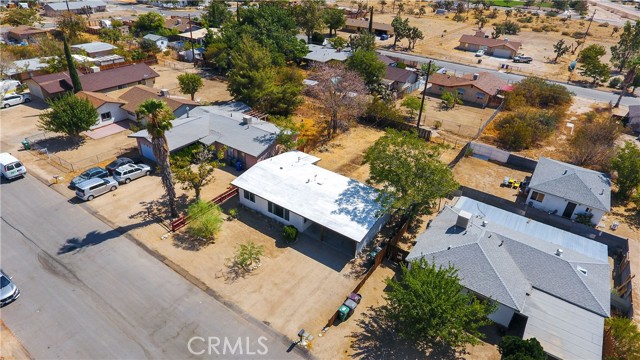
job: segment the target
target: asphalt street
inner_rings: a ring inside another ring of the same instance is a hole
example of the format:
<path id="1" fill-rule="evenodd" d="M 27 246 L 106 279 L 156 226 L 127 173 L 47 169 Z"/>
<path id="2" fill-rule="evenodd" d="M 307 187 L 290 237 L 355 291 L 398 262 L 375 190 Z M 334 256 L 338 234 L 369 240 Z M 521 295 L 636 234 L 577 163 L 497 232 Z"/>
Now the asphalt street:
<path id="1" fill-rule="evenodd" d="M 407 54 L 400 52 L 382 50 L 378 50 L 382 54 L 395 57 L 409 61 L 415 61 L 421 63 L 428 63 L 429 60 L 434 60 L 434 65 L 458 72 L 471 73 L 482 71 L 491 72 L 501 78 L 511 82 L 517 82 L 525 78 L 525 76 L 489 69 L 479 68 L 472 66 L 438 60 L 422 56 Z M 618 95 L 612 93 L 594 89 L 586 88 L 556 81 L 549 81 L 566 87 L 577 96 L 582 98 L 594 100 L 606 103 L 610 101 L 613 103 L 617 102 Z M 640 98 L 628 96 L 624 96 L 621 102 L 622 105 L 635 105 L 640 104 Z"/>
<path id="2" fill-rule="evenodd" d="M 85 205 L 69 200 L 29 175 L 25 178 L 10 182 L 3 181 L 0 188 L 1 265 L 21 290 L 21 298 L 1 309 L 0 317 L 34 357 L 40 359 L 121 359 L 252 358 L 267 359 L 302 358 L 304 354 L 297 350 L 286 352 L 291 342 L 248 316 L 235 312 L 186 280 L 154 257 L 87 212 Z"/>

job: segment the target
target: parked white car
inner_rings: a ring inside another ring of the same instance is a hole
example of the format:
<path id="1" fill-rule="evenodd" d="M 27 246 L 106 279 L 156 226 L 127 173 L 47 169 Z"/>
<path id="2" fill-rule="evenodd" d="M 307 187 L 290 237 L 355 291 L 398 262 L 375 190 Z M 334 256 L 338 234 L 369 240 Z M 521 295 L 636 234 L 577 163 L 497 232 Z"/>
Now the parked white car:
<path id="1" fill-rule="evenodd" d="M 0 105 L 2 108 L 8 108 L 12 106 L 24 103 L 28 103 L 31 101 L 30 96 L 29 94 L 9 94 L 11 95 L 6 95 L 2 100 L 1 104 Z"/>
<path id="2" fill-rule="evenodd" d="M 133 180 L 143 176 L 147 176 L 151 172 L 151 168 L 145 164 L 127 164 L 117 168 L 113 173 L 113 178 L 119 183 L 123 183 L 127 184 Z"/>
<path id="3" fill-rule="evenodd" d="M 485 54 L 485 50 L 481 49 L 482 50 L 478 50 L 475 54 L 476 57 L 480 57 L 484 55 Z"/>

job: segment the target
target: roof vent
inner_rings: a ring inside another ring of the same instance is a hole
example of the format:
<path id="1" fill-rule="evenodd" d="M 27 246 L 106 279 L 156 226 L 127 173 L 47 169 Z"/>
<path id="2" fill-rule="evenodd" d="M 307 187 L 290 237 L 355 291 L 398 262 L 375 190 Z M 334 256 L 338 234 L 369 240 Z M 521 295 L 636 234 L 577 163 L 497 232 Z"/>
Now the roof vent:
<path id="1" fill-rule="evenodd" d="M 456 226 L 458 226 L 466 229 L 468 226 L 472 217 L 472 214 L 466 211 L 462 210 L 461 210 L 458 215 L 456 223 Z"/>
<path id="2" fill-rule="evenodd" d="M 452 247 L 452 245 L 449 245 L 447 249 L 448 250 L 450 250 Z"/>
<path id="3" fill-rule="evenodd" d="M 473 76 L 473 80 L 478 80 L 479 76 L 479 75 L 478 73 L 474 73 Z"/>
<path id="4" fill-rule="evenodd" d="M 563 173 L 563 175 L 566 175 L 568 171 L 566 168 Z"/>
<path id="5" fill-rule="evenodd" d="M 587 269 L 585 269 L 579 266 L 577 266 L 577 270 L 581 273 L 586 276 L 588 275 L 588 273 Z"/>
<path id="6" fill-rule="evenodd" d="M 487 226 L 488 222 L 489 221 L 483 220 L 482 222 L 482 226 L 485 227 Z"/>
<path id="7" fill-rule="evenodd" d="M 168 97 L 169 95 L 169 90 L 167 89 L 161 89 L 160 92 L 160 96 L 164 97 Z"/>
<path id="8" fill-rule="evenodd" d="M 562 256 L 563 252 L 563 250 L 559 248 L 556 251 L 555 255 L 559 256 L 560 257 Z"/>
<path id="9" fill-rule="evenodd" d="M 600 195 L 604 195 L 604 189 L 602 189 Z"/>

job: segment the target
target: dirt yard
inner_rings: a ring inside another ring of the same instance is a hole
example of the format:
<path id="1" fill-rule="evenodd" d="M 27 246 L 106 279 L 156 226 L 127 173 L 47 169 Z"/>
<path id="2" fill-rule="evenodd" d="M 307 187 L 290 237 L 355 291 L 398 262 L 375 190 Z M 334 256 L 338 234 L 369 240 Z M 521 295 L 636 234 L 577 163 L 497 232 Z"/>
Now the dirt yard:
<path id="1" fill-rule="evenodd" d="M 33 359 L 30 353 L 24 348 L 20 342 L 6 325 L 0 320 L 1 335 L 0 338 L 0 360 L 18 360 Z"/>
<path id="2" fill-rule="evenodd" d="M 517 190 L 501 186 L 504 177 L 510 177 L 521 181 L 527 176 L 531 176 L 531 173 L 512 169 L 503 165 L 483 160 L 473 157 L 463 158 L 454 168 L 454 178 L 461 184 L 514 202 L 517 195 Z"/>
<path id="3" fill-rule="evenodd" d="M 177 76 L 186 73 L 198 73 L 202 78 L 205 86 L 195 94 L 195 100 L 204 103 L 233 100 L 227 89 L 227 84 L 224 82 L 215 78 L 210 74 L 202 70 L 194 69 L 192 64 L 182 62 L 162 60 L 159 65 L 155 65 L 151 67 L 160 75 L 156 80 L 154 87 L 158 89 L 168 89 L 172 95 L 181 96 L 189 98 L 191 95 L 180 93 Z"/>

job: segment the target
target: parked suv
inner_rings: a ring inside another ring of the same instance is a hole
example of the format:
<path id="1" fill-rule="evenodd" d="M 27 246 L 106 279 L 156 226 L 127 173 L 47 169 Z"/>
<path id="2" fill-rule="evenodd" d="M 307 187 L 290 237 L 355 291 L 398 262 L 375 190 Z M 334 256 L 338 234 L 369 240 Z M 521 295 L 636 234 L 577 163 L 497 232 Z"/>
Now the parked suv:
<path id="1" fill-rule="evenodd" d="M 513 62 L 520 63 L 531 63 L 533 59 L 531 58 L 533 57 L 525 56 L 514 56 L 513 58 Z"/>
<path id="2" fill-rule="evenodd" d="M 150 171 L 151 171 L 150 167 L 144 164 L 127 164 L 116 169 L 113 174 L 113 178 L 120 184 L 125 183 L 127 184 L 133 180 L 143 176 L 149 175 Z"/>
<path id="3" fill-rule="evenodd" d="M 112 178 L 93 178 L 80 183 L 76 187 L 76 196 L 86 201 L 91 201 L 97 196 L 99 196 L 108 192 L 116 190 L 118 187 L 118 183 Z"/>
<path id="4" fill-rule="evenodd" d="M 31 101 L 30 96 L 29 94 L 13 94 L 9 95 L 6 95 L 2 100 L 1 107 L 6 108 L 23 103 L 28 103 Z"/>
<path id="5" fill-rule="evenodd" d="M 98 167 L 94 167 L 85 171 L 81 174 L 72 179 L 70 184 L 71 188 L 75 188 L 80 183 L 90 179 L 97 178 L 105 178 L 109 176 L 108 171 L 102 168 Z"/>

